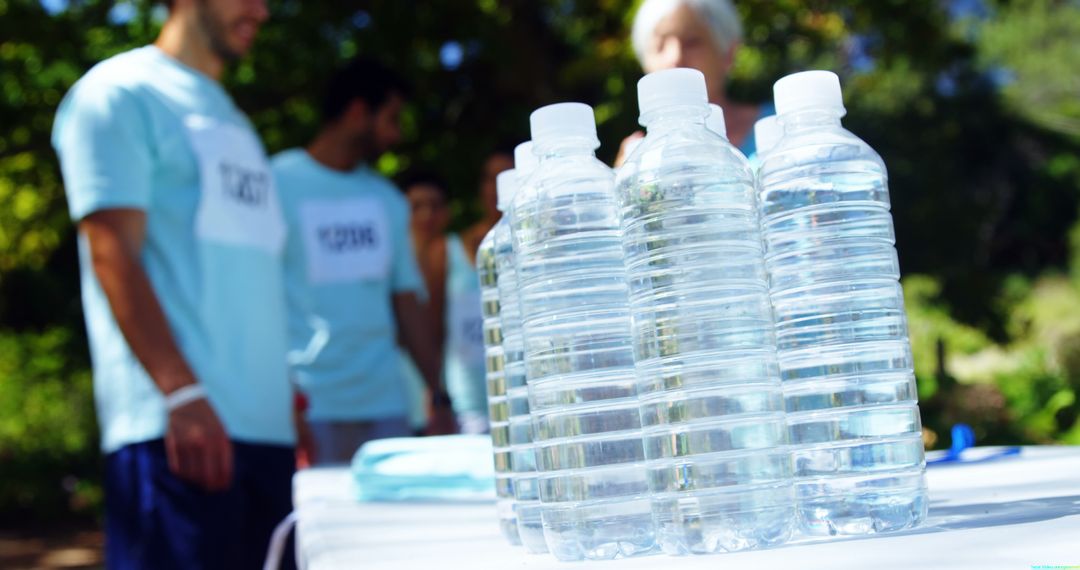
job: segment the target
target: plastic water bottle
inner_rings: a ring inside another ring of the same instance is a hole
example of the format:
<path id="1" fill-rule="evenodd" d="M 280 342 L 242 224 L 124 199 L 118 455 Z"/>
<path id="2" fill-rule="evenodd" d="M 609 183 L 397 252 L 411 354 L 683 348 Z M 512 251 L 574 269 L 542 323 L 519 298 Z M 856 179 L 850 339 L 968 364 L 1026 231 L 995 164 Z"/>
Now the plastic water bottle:
<path id="1" fill-rule="evenodd" d="M 532 137 L 540 163 L 515 200 L 511 219 L 520 284 L 529 396 L 534 427 L 544 530 L 549 549 L 559 560 L 608 559 L 656 552 L 644 460 L 633 358 L 628 292 L 623 263 L 613 171 L 593 156 L 598 145 L 592 108 L 579 103 L 563 103 L 540 108 L 531 115 Z"/>
<path id="2" fill-rule="evenodd" d="M 547 551 L 542 525 L 533 441 L 533 433 L 526 382 L 516 260 L 511 234 L 510 217 L 521 196 L 520 187 L 507 215 L 494 227 L 499 296 L 500 300 L 509 415 L 509 430 L 514 493 L 519 537 L 529 553 L 543 553 Z M 515 147 L 515 168 L 518 186 L 529 175 L 536 162 L 531 150 L 532 144 L 527 142 Z"/>
<path id="3" fill-rule="evenodd" d="M 777 115 L 771 115 L 755 121 L 754 130 L 756 149 L 755 155 L 759 161 L 763 160 L 766 155 L 776 144 L 783 135 L 783 127 L 779 122 Z"/>
<path id="4" fill-rule="evenodd" d="M 767 155 L 759 173 L 771 295 L 777 321 L 778 352 L 789 423 L 799 519 L 803 531 L 810 535 L 857 535 L 908 528 L 924 521 L 927 511 L 924 455 L 912 358 L 904 310 L 885 167 L 880 157 L 864 142 L 840 126 L 844 110 L 838 76 L 828 71 L 809 71 L 788 76 L 776 82 L 773 93 L 785 134 Z"/>
<path id="5" fill-rule="evenodd" d="M 727 138 L 726 122 L 722 108 L 718 105 L 709 103 L 709 113 L 705 120 L 705 124 L 706 128 L 726 140 Z"/>
<path id="6" fill-rule="evenodd" d="M 514 501 L 510 441 L 509 410 L 501 325 L 497 267 L 495 253 L 495 227 L 483 239 L 477 252 L 476 260 L 481 289 L 481 299 L 485 350 L 486 378 L 490 426 L 494 455 L 496 492 L 496 508 L 501 532 L 508 542 L 515 545 L 520 545 Z M 509 223 L 505 213 L 516 189 L 517 172 L 513 169 L 498 173 L 496 180 L 498 199 L 498 209 L 505 214 L 496 225 Z"/>
<path id="7" fill-rule="evenodd" d="M 660 545 L 669 554 L 729 552 L 777 545 L 790 538 L 795 514 L 784 409 L 753 174 L 745 157 L 714 129 L 724 132 L 723 121 L 705 124 L 709 111 L 704 75 L 693 69 L 674 69 L 648 74 L 638 84 L 641 121 L 649 134 L 618 174 L 623 240 L 629 282 L 641 413 L 654 516 Z"/>
<path id="8" fill-rule="evenodd" d="M 719 105 L 709 104 L 710 112 L 704 123 L 708 129 L 722 136 L 726 137 L 726 124 L 722 109 Z M 625 150 L 625 155 L 629 158 L 644 139 L 638 138 L 627 143 Z"/>

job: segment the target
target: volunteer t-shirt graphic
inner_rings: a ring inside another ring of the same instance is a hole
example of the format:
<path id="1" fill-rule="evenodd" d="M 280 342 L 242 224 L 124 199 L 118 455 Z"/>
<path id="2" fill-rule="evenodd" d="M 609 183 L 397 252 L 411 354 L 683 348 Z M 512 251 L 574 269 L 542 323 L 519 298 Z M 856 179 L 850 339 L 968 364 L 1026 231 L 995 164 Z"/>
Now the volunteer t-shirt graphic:
<path id="1" fill-rule="evenodd" d="M 379 200 L 371 198 L 355 198 L 336 200 L 310 200 L 301 204 L 300 217 L 307 263 L 309 281 L 314 284 L 340 283 L 361 280 L 378 280 L 387 278 L 391 264 L 391 248 L 387 216 L 384 206 Z"/>

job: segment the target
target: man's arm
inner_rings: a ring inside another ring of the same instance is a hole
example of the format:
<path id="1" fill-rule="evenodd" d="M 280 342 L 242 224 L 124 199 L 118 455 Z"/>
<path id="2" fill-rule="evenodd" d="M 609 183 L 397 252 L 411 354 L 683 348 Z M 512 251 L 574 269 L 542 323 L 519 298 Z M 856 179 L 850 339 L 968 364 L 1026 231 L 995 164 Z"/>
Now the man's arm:
<path id="1" fill-rule="evenodd" d="M 139 259 L 146 228 L 146 214 L 138 209 L 110 209 L 90 213 L 79 222 L 79 229 L 88 242 L 92 266 L 122 333 L 134 354 L 161 391 L 167 395 L 183 387 L 196 384 L 197 380 L 178 348 L 169 328 L 166 318 Z M 179 477 L 213 491 L 228 488 L 232 478 L 232 453 L 231 444 L 218 418 L 206 399 L 202 398 L 180 406 L 169 412 L 165 442 L 170 470 Z"/>
<path id="2" fill-rule="evenodd" d="M 446 393 L 441 381 L 441 371 L 440 352 L 435 342 L 435 337 L 430 330 L 430 324 L 426 318 L 414 293 L 393 293 L 392 302 L 401 341 L 416 364 L 431 394 L 432 414 L 428 430 L 432 435 L 456 432 L 456 426 Z"/>
<path id="3" fill-rule="evenodd" d="M 423 253 L 426 260 L 422 271 L 428 295 L 428 301 L 425 316 L 434 330 L 432 332 L 437 362 L 443 362 L 442 351 L 445 346 L 446 334 L 445 309 L 446 303 L 447 255 L 447 243 L 445 238 L 436 241 L 429 250 Z"/>

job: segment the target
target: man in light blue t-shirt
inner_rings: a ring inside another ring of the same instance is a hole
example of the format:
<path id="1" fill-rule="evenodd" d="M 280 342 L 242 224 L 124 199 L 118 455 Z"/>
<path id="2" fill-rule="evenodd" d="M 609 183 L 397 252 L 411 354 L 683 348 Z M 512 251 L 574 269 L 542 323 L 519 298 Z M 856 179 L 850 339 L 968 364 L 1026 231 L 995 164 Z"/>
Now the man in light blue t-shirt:
<path id="1" fill-rule="evenodd" d="M 323 123 L 316 137 L 306 148 L 288 150 L 274 157 L 272 162 L 288 226 L 286 250 L 286 288 L 289 305 L 290 359 L 295 383 L 308 399 L 307 417 L 314 449 L 309 450 L 313 464 L 347 463 L 361 444 L 371 439 L 409 435 L 405 389 L 397 351 L 398 338 L 416 362 L 432 395 L 430 432 L 445 433 L 454 429 L 450 400 L 440 383 L 439 356 L 433 328 L 418 301 L 425 291 L 409 239 L 409 206 L 395 186 L 366 165 L 399 141 L 399 115 L 408 89 L 392 71 L 373 62 L 358 59 L 334 74 L 323 102 Z"/>
<path id="2" fill-rule="evenodd" d="M 174 0 L 156 44 L 119 54 L 95 66 L 68 92 L 55 118 L 53 142 L 60 158 L 71 217 L 78 223 L 83 304 L 93 362 L 95 396 L 106 467 L 106 561 L 108 568 L 260 568 L 273 528 L 290 512 L 295 436 L 286 361 L 287 344 L 282 259 L 286 228 L 265 152 L 250 123 L 217 81 L 226 64 L 243 56 L 268 13 L 263 1 Z"/>

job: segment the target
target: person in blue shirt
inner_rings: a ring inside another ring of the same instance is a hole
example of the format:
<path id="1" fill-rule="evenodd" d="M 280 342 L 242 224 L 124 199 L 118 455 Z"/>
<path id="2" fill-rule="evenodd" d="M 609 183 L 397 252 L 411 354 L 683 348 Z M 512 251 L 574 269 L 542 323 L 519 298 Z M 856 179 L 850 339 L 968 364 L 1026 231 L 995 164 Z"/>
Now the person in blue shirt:
<path id="1" fill-rule="evenodd" d="M 634 51 L 645 73 L 680 67 L 697 69 L 705 75 L 709 102 L 720 106 L 723 110 L 729 141 L 752 160 L 756 152 L 753 127 L 757 120 L 776 113 L 771 103 L 759 105 L 742 103 L 730 99 L 727 94 L 727 78 L 743 38 L 743 29 L 738 13 L 731 0 L 644 0 L 634 16 L 631 39 Z M 644 135 L 639 131 L 624 139 L 615 166 L 619 166 L 625 158 L 625 150 L 633 146 L 633 141 Z"/>
<path id="2" fill-rule="evenodd" d="M 446 232 L 450 219 L 449 193 L 446 184 L 432 173 L 414 172 L 406 176 L 401 186 L 411 206 L 411 228 L 412 240 L 430 296 L 429 316 L 443 348 L 443 368 L 446 387 L 451 398 L 459 432 L 469 434 L 480 434 L 489 432 L 486 390 L 486 375 L 479 278 L 475 265 L 475 249 L 470 252 L 463 235 Z"/>
<path id="3" fill-rule="evenodd" d="M 314 465 L 346 463 L 363 443 L 372 439 L 410 435 L 404 383 L 397 350 L 398 338 L 416 363 L 430 391 L 432 415 L 429 433 L 446 433 L 454 431 L 449 396 L 441 386 L 439 354 L 434 334 L 419 304 L 426 291 L 409 240 L 409 206 L 394 184 L 370 168 L 369 163 L 400 141 L 399 117 L 408 91 L 404 83 L 391 69 L 359 58 L 334 74 L 324 97 L 321 128 L 307 147 L 288 150 L 276 155 L 272 161 L 288 228 L 285 275 L 289 314 L 290 363 L 294 382 L 308 399 L 307 420 L 314 448 L 308 451 Z"/>
<path id="4" fill-rule="evenodd" d="M 53 143 L 59 156 L 71 216 L 78 226 L 83 306 L 92 355 L 95 397 L 105 457 L 106 564 L 108 568 L 260 568 L 274 527 L 290 512 L 295 438 L 286 360 L 286 320 L 282 254 L 286 228 L 265 152 L 250 123 L 218 82 L 224 68 L 247 53 L 268 12 L 264 1 L 174 0 L 156 43 L 116 55 L 96 65 L 73 86 L 60 105 L 54 122 Z"/>

